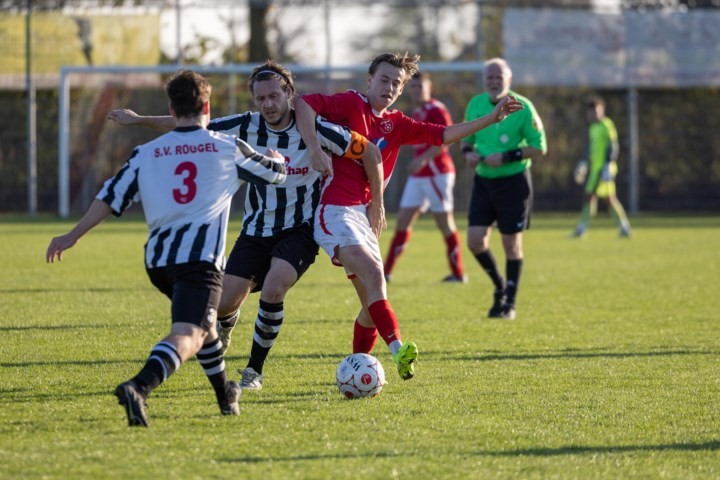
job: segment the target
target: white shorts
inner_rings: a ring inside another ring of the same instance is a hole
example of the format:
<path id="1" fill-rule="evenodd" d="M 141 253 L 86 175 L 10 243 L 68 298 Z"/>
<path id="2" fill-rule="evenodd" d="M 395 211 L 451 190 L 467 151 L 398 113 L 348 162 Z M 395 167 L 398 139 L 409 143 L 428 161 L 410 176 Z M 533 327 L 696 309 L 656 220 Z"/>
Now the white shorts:
<path id="1" fill-rule="evenodd" d="M 455 182 L 455 173 L 448 173 L 425 177 L 420 177 L 412 176 L 408 177 L 403 192 L 400 202 L 400 209 L 411 208 L 419 208 L 423 212 L 428 211 L 428 206 L 433 213 L 452 212 L 454 207 L 453 190 Z"/>
<path id="2" fill-rule="evenodd" d="M 382 264 L 382 259 L 378 239 L 372 231 L 366 212 L 368 207 L 364 205 L 348 206 L 326 205 L 320 204 L 315 216 L 314 237 L 315 241 L 328 255 L 335 266 L 343 266 L 337 257 L 338 248 L 356 245 L 362 245 L 366 247 L 377 261 Z M 345 268 L 348 277 L 352 278 L 354 273 Z"/>

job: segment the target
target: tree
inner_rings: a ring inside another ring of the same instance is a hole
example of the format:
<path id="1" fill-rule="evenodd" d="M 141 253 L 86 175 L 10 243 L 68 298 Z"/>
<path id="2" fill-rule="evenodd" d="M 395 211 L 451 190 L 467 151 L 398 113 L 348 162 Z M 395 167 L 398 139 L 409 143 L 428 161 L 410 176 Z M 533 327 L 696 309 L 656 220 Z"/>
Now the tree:
<path id="1" fill-rule="evenodd" d="M 249 0 L 250 16 L 250 33 L 249 62 L 253 63 L 262 62 L 271 57 L 269 48 L 267 42 L 267 18 L 272 5 L 272 0 Z"/>

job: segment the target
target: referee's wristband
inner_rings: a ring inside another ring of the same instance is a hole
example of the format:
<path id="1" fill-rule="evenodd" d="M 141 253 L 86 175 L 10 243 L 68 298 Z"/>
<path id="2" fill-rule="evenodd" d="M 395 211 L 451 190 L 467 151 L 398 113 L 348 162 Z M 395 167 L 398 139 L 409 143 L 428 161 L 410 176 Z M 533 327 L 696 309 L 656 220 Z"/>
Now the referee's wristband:
<path id="1" fill-rule="evenodd" d="M 519 149 L 515 149 L 503 152 L 502 157 L 504 163 L 523 160 L 523 153 L 522 149 L 518 148 Z"/>

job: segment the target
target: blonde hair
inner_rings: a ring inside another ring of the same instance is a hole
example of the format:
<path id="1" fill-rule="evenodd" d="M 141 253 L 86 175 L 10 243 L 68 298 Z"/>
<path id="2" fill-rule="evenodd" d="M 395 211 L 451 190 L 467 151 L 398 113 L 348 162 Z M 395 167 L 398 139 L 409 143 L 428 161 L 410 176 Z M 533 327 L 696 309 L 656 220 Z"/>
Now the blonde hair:
<path id="1" fill-rule="evenodd" d="M 384 53 L 374 58 L 369 66 L 368 73 L 373 76 L 381 63 L 387 63 L 402 70 L 405 74 L 403 84 L 407 83 L 419 70 L 419 64 L 420 56 L 416 54 L 411 56 L 407 51 L 403 54 L 395 52 L 397 53 Z"/>

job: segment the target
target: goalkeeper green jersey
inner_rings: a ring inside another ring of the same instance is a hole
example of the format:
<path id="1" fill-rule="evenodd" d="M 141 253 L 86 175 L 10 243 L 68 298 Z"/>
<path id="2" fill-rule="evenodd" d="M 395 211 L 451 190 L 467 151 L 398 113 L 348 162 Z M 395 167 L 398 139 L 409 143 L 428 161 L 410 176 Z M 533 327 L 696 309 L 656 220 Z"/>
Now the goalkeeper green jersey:
<path id="1" fill-rule="evenodd" d="M 617 132 L 614 124 L 611 119 L 607 117 L 603 118 L 591 124 L 589 128 L 589 164 L 591 172 L 598 172 L 602 170 L 605 164 L 616 161 L 619 153 L 619 148 Z"/>
<path id="2" fill-rule="evenodd" d="M 511 95 L 524 105 L 524 109 L 509 115 L 503 121 L 490 126 L 464 139 L 465 142 L 473 146 L 475 152 L 481 157 L 529 146 L 545 151 L 547 150 L 547 143 L 542 122 L 530 100 L 511 91 Z M 489 166 L 480 160 L 476 168 L 476 174 L 482 177 L 491 178 L 505 177 L 519 173 L 531 166 L 531 158 L 526 158 L 520 161 L 511 161 L 497 167 Z M 468 104 L 465 114 L 465 121 L 471 121 L 492 112 L 496 105 L 491 102 L 487 93 L 482 93 L 472 98 Z"/>

